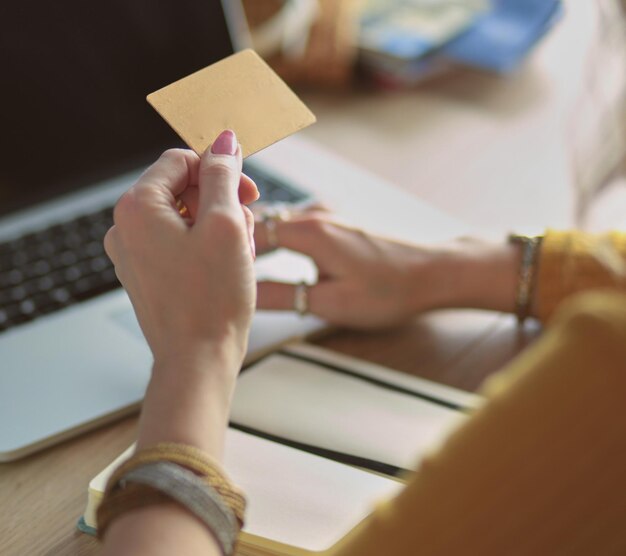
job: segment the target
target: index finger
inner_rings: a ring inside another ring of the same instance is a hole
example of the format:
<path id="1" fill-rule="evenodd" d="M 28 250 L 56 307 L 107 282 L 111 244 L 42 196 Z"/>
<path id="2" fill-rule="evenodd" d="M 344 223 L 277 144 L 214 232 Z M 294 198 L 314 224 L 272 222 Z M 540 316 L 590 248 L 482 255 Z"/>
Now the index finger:
<path id="1" fill-rule="evenodd" d="M 150 166 L 142 175 L 135 186 L 137 190 L 148 188 L 154 190 L 155 187 L 166 193 L 173 198 L 183 193 L 190 184 L 197 183 L 198 170 L 200 163 L 200 159 L 193 151 L 182 149 L 171 149 L 164 152 L 157 161 Z"/>

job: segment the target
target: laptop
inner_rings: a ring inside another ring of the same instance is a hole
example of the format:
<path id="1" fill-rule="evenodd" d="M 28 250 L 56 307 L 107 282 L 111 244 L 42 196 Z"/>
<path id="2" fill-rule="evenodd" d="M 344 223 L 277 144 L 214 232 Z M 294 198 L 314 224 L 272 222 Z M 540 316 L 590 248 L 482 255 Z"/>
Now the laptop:
<path id="1" fill-rule="evenodd" d="M 116 200 L 162 151 L 181 142 L 145 101 L 146 94 L 249 45 L 241 4 L 234 0 L 178 0 L 170 3 L 151 0 L 60 0 L 52 3 L 41 0 L 27 3 L 11 2 L 0 7 L 0 70 L 2 77 L 0 122 L 0 366 L 0 461 L 14 460 L 137 410 L 149 378 L 152 359 L 130 305 L 101 246 Z M 315 198 L 336 210 L 339 218 L 389 236 L 420 241 L 448 238 L 466 232 L 461 224 L 300 138 L 290 138 L 246 160 L 246 170 L 257 182 L 265 202 L 304 204 Z M 250 339 L 248 362 L 290 339 L 325 329 L 325 323 L 313 317 L 267 311 L 255 314 Z M 257 260 L 258 276 L 289 281 L 315 280 L 315 270 L 309 259 L 279 250 Z M 386 201 L 394 212 L 380 211 Z M 362 201 L 354 204 L 357 191 Z"/>

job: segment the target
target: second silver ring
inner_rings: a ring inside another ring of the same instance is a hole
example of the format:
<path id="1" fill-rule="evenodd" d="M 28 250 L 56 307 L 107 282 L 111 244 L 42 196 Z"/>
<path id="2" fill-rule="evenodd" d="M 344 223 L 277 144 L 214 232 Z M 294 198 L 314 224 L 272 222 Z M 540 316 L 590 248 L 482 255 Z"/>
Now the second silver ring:
<path id="1" fill-rule="evenodd" d="M 301 316 L 306 315 L 309 311 L 309 285 L 303 281 L 295 285 L 294 296 L 294 310 Z"/>
<path id="2" fill-rule="evenodd" d="M 268 247 L 271 251 L 280 247 L 277 229 L 277 225 L 278 221 L 282 221 L 287 219 L 287 213 L 283 210 L 268 210 L 262 214 L 262 221 L 265 226 Z"/>

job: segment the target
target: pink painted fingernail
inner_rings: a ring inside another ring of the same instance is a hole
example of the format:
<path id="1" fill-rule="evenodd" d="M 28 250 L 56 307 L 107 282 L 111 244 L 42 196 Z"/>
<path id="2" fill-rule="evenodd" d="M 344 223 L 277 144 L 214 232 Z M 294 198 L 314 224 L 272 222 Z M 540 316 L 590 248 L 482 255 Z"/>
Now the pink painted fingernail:
<path id="1" fill-rule="evenodd" d="M 225 130 L 217 137 L 211 148 L 211 152 L 215 154 L 235 155 L 237 151 L 238 145 L 237 139 L 235 133 L 231 130 Z"/>

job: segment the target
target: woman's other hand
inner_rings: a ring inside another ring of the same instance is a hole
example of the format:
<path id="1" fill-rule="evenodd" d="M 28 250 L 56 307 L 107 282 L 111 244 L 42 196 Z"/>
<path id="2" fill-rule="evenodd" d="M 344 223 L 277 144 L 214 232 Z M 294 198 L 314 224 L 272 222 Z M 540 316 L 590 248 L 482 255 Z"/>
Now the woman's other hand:
<path id="1" fill-rule="evenodd" d="M 329 214 L 322 211 L 285 214 L 271 222 L 261 219 L 256 227 L 255 238 L 259 253 L 279 246 L 311 257 L 318 270 L 318 282 L 308 287 L 308 311 L 333 324 L 353 328 L 370 329 L 397 325 L 426 310 L 448 307 L 466 307 L 508 311 L 513 309 L 519 254 L 515 248 L 506 244 L 495 244 L 473 239 L 460 239 L 445 245 L 429 246 L 406 244 L 380 237 L 334 222 Z M 258 286 L 257 308 L 276 310 L 294 310 L 297 285 L 277 282 L 260 282 Z"/>

